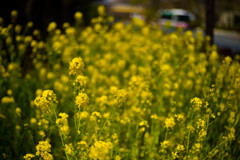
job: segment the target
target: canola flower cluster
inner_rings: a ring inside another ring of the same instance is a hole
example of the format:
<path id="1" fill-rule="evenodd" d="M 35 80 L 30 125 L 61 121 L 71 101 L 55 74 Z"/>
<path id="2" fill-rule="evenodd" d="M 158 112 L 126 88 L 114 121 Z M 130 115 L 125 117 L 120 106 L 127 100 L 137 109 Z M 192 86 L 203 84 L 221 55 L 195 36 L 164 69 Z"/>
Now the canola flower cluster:
<path id="1" fill-rule="evenodd" d="M 114 22 L 114 17 L 108 16 L 105 7 L 101 6 L 97 9 L 99 16 L 92 19 L 90 26 L 83 28 L 81 24 L 83 14 L 77 11 L 74 16 L 75 21 L 73 25 L 66 22 L 62 27 L 51 21 L 47 29 L 48 33 L 47 39 L 43 41 L 39 30 L 34 29 L 34 25 L 31 21 L 24 27 L 16 23 L 17 11 L 11 12 L 12 24 L 4 24 L 0 17 L 0 97 L 1 101 L 0 114 L 0 137 L 2 137 L 0 147 L 1 154 L 0 159 L 54 159 L 107 159 L 201 159 L 238 159 L 240 147 L 240 125 L 239 121 L 240 83 L 240 58 L 237 54 L 234 58 L 220 56 L 215 45 L 209 45 L 209 37 L 205 37 L 198 31 L 195 36 L 191 30 L 183 32 L 180 28 L 171 33 L 165 33 L 156 26 L 134 17 L 130 23 Z"/>
<path id="2" fill-rule="evenodd" d="M 50 152 L 51 152 L 51 146 L 48 141 L 39 141 L 39 143 L 36 147 L 36 153 L 35 155 L 31 154 L 26 154 L 23 158 L 27 160 L 31 160 L 32 158 L 39 157 L 40 159 L 47 160 L 53 160 L 53 157 Z"/>
<path id="3" fill-rule="evenodd" d="M 113 147 L 111 142 L 96 141 L 90 149 L 89 156 L 90 158 L 95 159 L 104 160 L 109 159 L 108 154 L 109 154 L 109 150 L 113 148 L 111 147 Z"/>
<path id="4" fill-rule="evenodd" d="M 79 93 L 76 98 L 76 99 L 75 103 L 78 108 L 85 107 L 86 107 L 89 101 L 89 99 L 86 93 Z"/>
<path id="5" fill-rule="evenodd" d="M 44 90 L 40 96 L 36 97 L 36 100 L 35 98 L 34 103 L 38 109 L 39 108 L 43 113 L 51 113 L 51 111 L 54 106 L 55 105 L 59 102 L 56 99 L 56 97 L 55 92 L 54 94 L 52 90 Z"/>
<path id="6" fill-rule="evenodd" d="M 38 156 L 39 156 L 44 160 L 52 160 L 53 158 L 54 157 L 50 154 L 51 150 L 51 146 L 48 141 L 40 141 L 38 145 L 36 146 L 36 150 L 37 150 L 35 155 Z"/>
<path id="7" fill-rule="evenodd" d="M 5 103 L 6 104 L 10 103 L 14 103 L 14 98 L 12 97 L 4 97 L 1 99 L 1 103 L 4 104 Z"/>
<path id="8" fill-rule="evenodd" d="M 74 58 L 71 62 L 69 68 L 69 75 L 78 75 L 82 74 L 84 66 L 84 64 L 81 58 L 80 57 L 78 58 Z"/>
<path id="9" fill-rule="evenodd" d="M 64 113 L 59 113 L 59 117 L 61 117 L 56 120 L 56 123 L 59 127 L 62 135 L 63 134 L 65 136 L 69 135 L 69 131 L 68 120 L 68 114 Z"/>

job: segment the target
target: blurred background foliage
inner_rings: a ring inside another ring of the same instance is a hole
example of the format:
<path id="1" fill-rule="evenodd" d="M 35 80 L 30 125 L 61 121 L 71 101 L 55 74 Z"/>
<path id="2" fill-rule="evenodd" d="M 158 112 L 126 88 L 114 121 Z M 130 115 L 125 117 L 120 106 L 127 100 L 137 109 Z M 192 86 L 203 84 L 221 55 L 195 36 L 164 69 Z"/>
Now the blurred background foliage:
<path id="1" fill-rule="evenodd" d="M 159 9 L 179 8 L 185 9 L 193 13 L 197 18 L 202 25 L 204 25 L 205 13 L 205 1 L 201 0 L 20 0 L 22 1 L 14 0 L 10 0 L 6 1 L 0 1 L 0 16 L 4 18 L 5 24 L 10 24 L 10 19 L 9 15 L 12 10 L 18 10 L 19 14 L 17 23 L 21 24 L 25 24 L 29 21 L 34 21 L 34 28 L 41 29 L 39 30 L 45 31 L 47 26 L 51 21 L 56 21 L 57 25 L 61 25 L 65 22 L 73 22 L 73 18 L 72 15 L 77 11 L 81 11 L 83 14 L 84 24 L 86 25 L 90 24 L 90 18 L 97 16 L 96 9 L 97 5 L 104 4 L 109 7 L 118 4 L 128 4 L 144 6 L 145 10 L 144 14 L 148 20 L 153 20 L 157 17 L 157 13 Z M 215 3 L 215 10 L 216 18 L 215 23 L 221 28 L 240 30 L 240 5 L 240 0 L 216 0 Z"/>
<path id="2" fill-rule="evenodd" d="M 46 29 L 48 25 L 51 21 L 55 21 L 57 24 L 61 26 L 64 22 L 73 22 L 73 16 L 76 11 L 80 11 L 83 13 L 84 25 L 88 25 L 91 18 L 97 15 L 96 11 L 97 3 L 100 0 L 20 0 L 22 1 L 16 0 L 10 0 L 6 1 L 1 1 L 0 4 L 0 15 L 4 20 L 4 24 L 9 24 L 11 21 L 10 16 L 9 16 L 12 10 L 16 10 L 18 11 L 18 15 L 17 24 L 21 24 L 23 25 L 30 21 L 34 22 L 34 28 L 39 29 L 43 32 L 44 35 L 46 35 Z"/>

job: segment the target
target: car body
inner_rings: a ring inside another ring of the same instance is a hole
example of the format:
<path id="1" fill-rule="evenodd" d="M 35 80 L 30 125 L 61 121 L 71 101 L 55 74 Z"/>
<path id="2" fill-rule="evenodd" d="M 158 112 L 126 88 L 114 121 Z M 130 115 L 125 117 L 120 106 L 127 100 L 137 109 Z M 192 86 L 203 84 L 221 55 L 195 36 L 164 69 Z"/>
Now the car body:
<path id="1" fill-rule="evenodd" d="M 194 21 L 195 20 L 195 16 L 190 12 L 186 10 L 182 9 L 165 9 L 167 10 L 163 10 L 159 11 L 160 19 L 159 18 L 159 23 L 160 27 L 168 26 L 172 28 L 178 28 L 180 27 L 184 29 L 190 29 L 191 27 L 190 23 Z"/>

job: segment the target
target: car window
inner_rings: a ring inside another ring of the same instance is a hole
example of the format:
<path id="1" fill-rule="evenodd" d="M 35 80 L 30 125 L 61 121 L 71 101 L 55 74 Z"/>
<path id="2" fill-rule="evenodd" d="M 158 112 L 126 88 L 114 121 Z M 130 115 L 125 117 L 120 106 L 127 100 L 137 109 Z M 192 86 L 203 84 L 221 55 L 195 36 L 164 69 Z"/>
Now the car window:
<path id="1" fill-rule="evenodd" d="M 182 15 L 178 15 L 177 18 L 178 21 L 183 22 L 189 22 L 190 20 L 189 16 Z"/>
<path id="2" fill-rule="evenodd" d="M 164 19 L 172 19 L 172 15 L 170 14 L 162 14 L 161 18 Z"/>

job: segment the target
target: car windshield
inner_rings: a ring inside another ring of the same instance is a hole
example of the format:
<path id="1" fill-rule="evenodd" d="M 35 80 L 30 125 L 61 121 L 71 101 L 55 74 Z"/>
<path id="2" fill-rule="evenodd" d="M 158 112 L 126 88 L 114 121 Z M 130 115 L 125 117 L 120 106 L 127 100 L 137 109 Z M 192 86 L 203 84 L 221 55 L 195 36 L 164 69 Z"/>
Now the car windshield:
<path id="1" fill-rule="evenodd" d="M 161 17 L 163 19 L 171 19 L 172 17 L 172 15 L 170 14 L 162 14 Z"/>
<path id="2" fill-rule="evenodd" d="M 190 19 L 189 16 L 182 15 L 178 15 L 177 18 L 178 21 L 185 22 L 189 22 Z"/>

